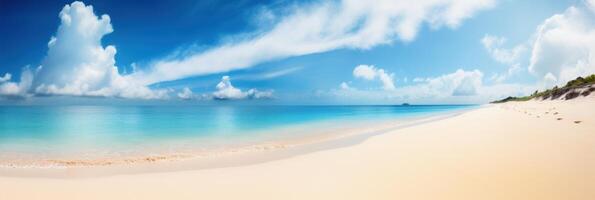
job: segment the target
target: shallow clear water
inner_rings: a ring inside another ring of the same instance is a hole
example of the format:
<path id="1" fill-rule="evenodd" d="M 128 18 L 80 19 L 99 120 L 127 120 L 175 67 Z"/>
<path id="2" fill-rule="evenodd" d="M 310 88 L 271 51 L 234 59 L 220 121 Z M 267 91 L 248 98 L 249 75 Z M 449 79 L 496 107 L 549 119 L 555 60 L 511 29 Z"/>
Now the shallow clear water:
<path id="1" fill-rule="evenodd" d="M 191 143 L 192 146 L 205 146 L 216 144 L 232 144 L 237 141 L 256 141 L 259 136 L 281 133 L 270 130 L 296 126 L 306 126 L 327 121 L 342 123 L 395 119 L 420 116 L 429 116 L 446 112 L 472 108 L 474 106 L 434 105 L 432 106 L 0 106 L 0 157 L 4 154 L 95 154 L 120 152 L 162 145 L 168 148 L 182 147 Z"/>

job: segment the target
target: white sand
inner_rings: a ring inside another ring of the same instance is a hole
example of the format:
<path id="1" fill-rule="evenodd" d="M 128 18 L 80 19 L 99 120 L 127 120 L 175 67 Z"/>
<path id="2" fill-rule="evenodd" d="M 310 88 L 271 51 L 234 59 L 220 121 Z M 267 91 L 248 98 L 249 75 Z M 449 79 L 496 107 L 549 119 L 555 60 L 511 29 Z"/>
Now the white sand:
<path id="1" fill-rule="evenodd" d="M 23 178 L 13 177 L 0 177 L 0 199 L 417 199 L 580 199 L 593 199 L 595 195 L 595 98 L 584 98 L 579 100 L 512 103 L 494 105 L 468 112 L 455 117 L 397 130 L 371 138 L 357 145 L 305 154 L 289 158 L 257 164 L 235 167 L 175 172 L 136 174 L 80 179 Z"/>

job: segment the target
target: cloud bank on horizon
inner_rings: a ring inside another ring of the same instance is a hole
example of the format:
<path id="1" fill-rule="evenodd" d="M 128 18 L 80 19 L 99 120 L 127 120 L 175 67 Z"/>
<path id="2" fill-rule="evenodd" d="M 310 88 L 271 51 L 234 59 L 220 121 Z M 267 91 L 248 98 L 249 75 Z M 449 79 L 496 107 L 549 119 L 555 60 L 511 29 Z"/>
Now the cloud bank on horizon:
<path id="1" fill-rule="evenodd" d="M 404 100 L 417 100 L 421 99 L 430 102 L 434 99 L 455 99 L 468 98 L 479 94 L 493 96 L 491 92 L 486 92 L 482 83 L 483 73 L 478 70 L 466 71 L 462 69 L 458 69 L 454 72 L 436 77 L 420 78 L 416 78 L 412 80 L 418 84 L 400 87 L 387 88 L 385 82 L 381 88 L 373 89 L 360 89 L 350 86 L 347 81 L 341 83 L 339 89 L 330 90 L 319 95 L 325 95 L 331 97 L 338 97 L 342 99 L 365 99 L 372 101 L 375 99 L 381 99 L 385 98 L 392 99 L 396 98 Z M 359 65 L 354 68 L 353 74 L 354 78 L 362 78 L 366 80 L 373 80 L 379 74 L 386 74 L 383 69 L 377 68 L 373 66 L 363 65 Z M 490 85 L 486 89 L 493 89 Z M 464 102 L 474 102 L 469 100 Z M 389 83 L 392 84 L 392 78 Z"/>
<path id="2" fill-rule="evenodd" d="M 153 84 L 192 77 L 224 73 L 250 68 L 260 64 L 288 58 L 344 49 L 369 50 L 381 45 L 413 42 L 422 26 L 427 26 L 435 30 L 445 27 L 455 29 L 478 12 L 492 8 L 496 5 L 495 0 L 422 0 L 412 4 L 405 1 L 380 0 L 373 1 L 342 0 L 338 1 L 319 1 L 300 4 L 289 8 L 285 16 L 274 16 L 272 25 L 266 29 L 253 31 L 252 37 L 226 42 L 204 51 L 192 53 L 182 56 L 157 59 L 147 65 L 128 74 L 119 74 L 115 56 L 117 51 L 114 45 L 103 46 L 101 41 L 104 36 L 113 32 L 110 15 L 96 16 L 92 6 L 78 1 L 65 5 L 59 14 L 60 24 L 55 34 L 49 41 L 47 54 L 38 67 L 24 67 L 18 82 L 12 80 L 14 75 L 7 73 L 0 77 L 0 95 L 10 97 L 52 96 L 57 95 L 110 97 L 144 99 L 165 99 L 173 97 L 186 100 L 197 99 L 233 100 L 242 99 L 273 99 L 273 90 L 243 89 L 233 87 L 230 76 L 223 76 L 211 93 L 195 94 L 188 86 L 179 90 L 151 88 Z M 533 36 L 523 43 L 506 48 L 506 38 L 487 34 L 480 40 L 486 51 L 494 60 L 509 67 L 506 71 L 493 77 L 494 84 L 488 85 L 484 83 L 484 73 L 477 69 L 470 70 L 458 69 L 451 73 L 433 77 L 411 79 L 414 84 L 403 86 L 396 84 L 397 75 L 381 68 L 363 63 L 355 63 L 344 68 L 355 66 L 352 71 L 353 80 L 341 82 L 338 89 L 328 89 L 321 95 L 335 98 L 372 99 L 431 99 L 466 98 L 479 101 L 527 92 L 544 87 L 562 83 L 578 76 L 595 73 L 595 4 L 592 0 L 584 1 L 584 6 L 571 6 L 564 12 L 550 17 L 537 27 Z M 501 82 L 524 70 L 537 77 L 539 82 L 534 85 L 508 84 Z M 288 67 L 270 75 L 276 77 L 302 69 Z M 364 84 L 381 83 L 378 87 L 364 89 L 352 85 L 354 81 Z"/>

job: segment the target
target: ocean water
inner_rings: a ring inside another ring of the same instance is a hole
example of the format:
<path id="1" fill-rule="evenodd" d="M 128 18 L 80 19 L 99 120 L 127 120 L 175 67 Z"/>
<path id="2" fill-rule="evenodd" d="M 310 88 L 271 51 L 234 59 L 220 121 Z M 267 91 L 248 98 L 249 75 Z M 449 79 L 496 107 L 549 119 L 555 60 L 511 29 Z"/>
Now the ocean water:
<path id="1" fill-rule="evenodd" d="M 256 143 L 273 138 L 280 138 L 284 134 L 299 134 L 313 130 L 306 128 L 326 123 L 339 127 L 357 123 L 362 123 L 430 116 L 472 108 L 475 106 L 449 105 L 433 105 L 421 106 L 413 106 L 0 106 L 0 159 L 46 158 L 63 157 L 121 155 L 129 153 L 150 152 L 155 149 L 166 149 L 172 152 L 197 148 L 208 148 L 245 143 Z"/>

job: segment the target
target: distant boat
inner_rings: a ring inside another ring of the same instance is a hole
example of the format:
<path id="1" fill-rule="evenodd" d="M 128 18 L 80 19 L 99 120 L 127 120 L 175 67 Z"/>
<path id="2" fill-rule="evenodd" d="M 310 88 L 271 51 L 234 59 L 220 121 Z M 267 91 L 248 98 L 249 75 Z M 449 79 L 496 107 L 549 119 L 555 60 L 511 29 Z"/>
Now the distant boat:
<path id="1" fill-rule="evenodd" d="M 410 104 L 408 103 L 403 103 L 400 105 L 405 106 L 410 106 Z"/>

